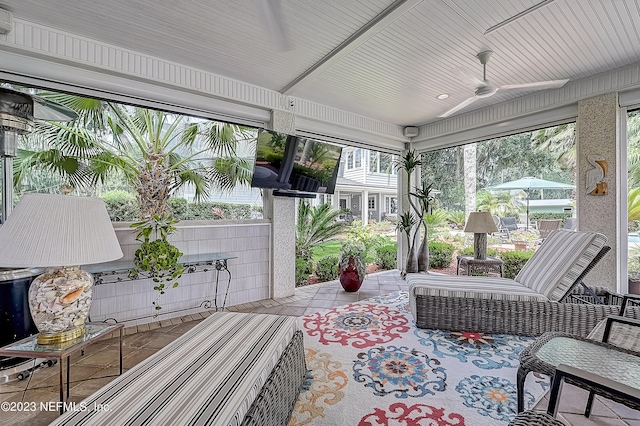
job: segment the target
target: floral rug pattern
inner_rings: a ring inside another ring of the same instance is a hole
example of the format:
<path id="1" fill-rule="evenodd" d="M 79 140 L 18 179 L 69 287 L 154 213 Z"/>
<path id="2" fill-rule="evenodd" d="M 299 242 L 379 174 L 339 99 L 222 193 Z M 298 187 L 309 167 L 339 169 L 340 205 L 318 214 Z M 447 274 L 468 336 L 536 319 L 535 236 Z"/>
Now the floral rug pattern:
<path id="1" fill-rule="evenodd" d="M 307 364 L 313 376 L 309 390 L 301 392 L 288 426 L 303 425 L 413 426 L 423 425 L 462 426 L 506 425 L 516 414 L 516 375 L 519 353 L 534 340 L 530 337 L 482 334 L 471 330 L 452 332 L 416 328 L 408 306 L 408 294 L 404 291 L 391 294 L 308 315 L 301 319 L 305 340 Z M 525 406 L 532 406 L 548 386 L 548 379 L 530 374 L 526 384 Z"/>

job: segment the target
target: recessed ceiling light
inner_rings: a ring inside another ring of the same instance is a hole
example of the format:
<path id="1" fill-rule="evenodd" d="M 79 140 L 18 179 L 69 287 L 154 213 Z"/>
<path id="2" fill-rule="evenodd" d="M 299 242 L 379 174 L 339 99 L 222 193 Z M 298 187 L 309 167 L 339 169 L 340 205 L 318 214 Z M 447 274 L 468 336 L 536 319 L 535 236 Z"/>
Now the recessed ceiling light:
<path id="1" fill-rule="evenodd" d="M 449 96 L 449 94 L 443 93 L 444 94 L 440 94 L 436 96 L 437 99 L 442 100 L 447 99 Z"/>

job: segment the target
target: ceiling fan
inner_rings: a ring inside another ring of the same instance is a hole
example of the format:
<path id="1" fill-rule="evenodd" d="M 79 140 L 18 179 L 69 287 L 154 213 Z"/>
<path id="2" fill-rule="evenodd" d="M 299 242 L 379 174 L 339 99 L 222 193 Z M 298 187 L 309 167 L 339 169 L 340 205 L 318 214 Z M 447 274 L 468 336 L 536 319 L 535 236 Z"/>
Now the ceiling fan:
<path id="1" fill-rule="evenodd" d="M 500 86 L 496 86 L 489 82 L 486 77 L 486 66 L 493 51 L 484 51 L 476 55 L 483 67 L 483 78 L 481 79 L 468 71 L 463 69 L 456 70 L 462 77 L 477 85 L 473 96 L 465 100 L 459 104 L 436 117 L 444 118 L 449 116 L 464 108 L 479 99 L 492 96 L 499 91 L 508 91 L 525 90 L 530 91 L 552 89 L 561 87 L 569 81 L 568 79 L 544 81 Z"/>

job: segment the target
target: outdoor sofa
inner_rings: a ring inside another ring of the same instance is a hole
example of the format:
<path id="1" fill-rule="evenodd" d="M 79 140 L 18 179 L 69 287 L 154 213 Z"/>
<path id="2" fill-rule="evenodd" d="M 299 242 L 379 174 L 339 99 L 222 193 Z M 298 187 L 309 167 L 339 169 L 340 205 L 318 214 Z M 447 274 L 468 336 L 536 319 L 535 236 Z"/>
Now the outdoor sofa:
<path id="1" fill-rule="evenodd" d="M 514 279 L 476 276 L 468 277 L 427 274 L 407 274 L 411 311 L 419 328 L 525 335 L 538 335 L 550 331 L 564 332 L 585 337 L 599 321 L 610 315 L 618 315 L 621 307 L 616 304 L 585 303 L 578 297 L 571 297 L 583 278 L 608 249 L 605 235 L 593 232 L 575 232 L 567 230 L 557 230 L 552 232 Z M 609 302 L 622 299 L 610 293 Z M 639 316 L 635 308 L 629 311 L 632 316 Z"/>
<path id="2" fill-rule="evenodd" d="M 50 425 L 187 425 L 286 425 L 288 421 L 304 381 L 308 373 L 304 357 L 303 337 L 295 317 L 245 313 L 217 312 L 156 353 L 132 368 L 84 400 L 80 406 L 87 408 L 67 411 Z M 109 407 L 101 410 L 95 407 Z"/>

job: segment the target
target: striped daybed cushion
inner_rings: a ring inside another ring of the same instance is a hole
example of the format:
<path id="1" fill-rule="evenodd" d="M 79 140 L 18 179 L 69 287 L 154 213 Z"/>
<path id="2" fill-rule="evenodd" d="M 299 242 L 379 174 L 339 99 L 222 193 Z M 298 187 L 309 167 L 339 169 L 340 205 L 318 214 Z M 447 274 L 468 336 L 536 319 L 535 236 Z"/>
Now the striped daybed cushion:
<path id="1" fill-rule="evenodd" d="M 214 314 L 176 340 L 84 400 L 88 410 L 69 411 L 54 421 L 52 425 L 193 425 L 239 425 L 293 336 L 297 328 L 296 317 L 221 312 Z M 94 404 L 109 406 L 109 411 L 93 411 Z"/>
<path id="2" fill-rule="evenodd" d="M 607 240 L 604 235 L 593 232 L 577 232 L 560 229 L 552 232 L 538 249 L 532 258 L 523 267 L 515 278 L 516 281 L 540 294 L 547 296 L 552 301 L 559 301 L 566 293 L 570 287 L 603 247 Z"/>
<path id="3" fill-rule="evenodd" d="M 406 279 L 410 294 L 414 295 L 471 298 L 478 298 L 498 300 L 533 301 L 548 301 L 548 298 L 510 279 L 497 277 L 473 276 L 452 276 L 429 274 L 407 274 Z M 415 318 L 416 314 L 415 297 L 410 297 L 410 308 Z"/>

